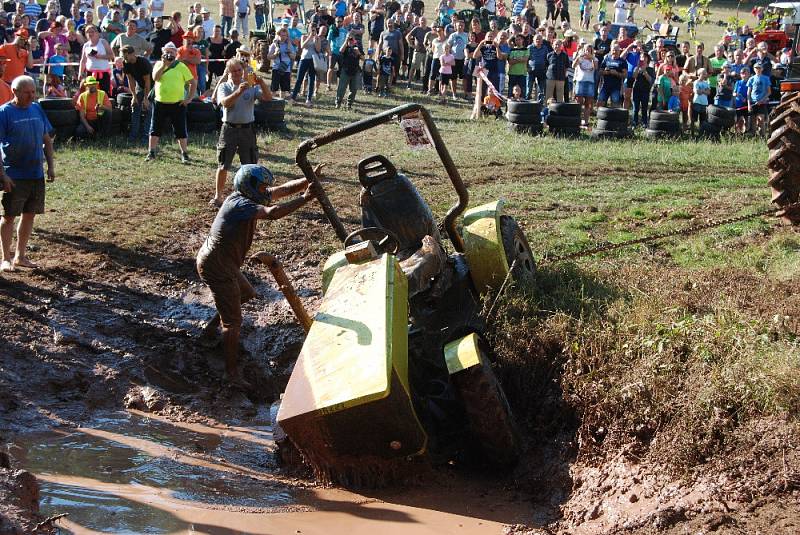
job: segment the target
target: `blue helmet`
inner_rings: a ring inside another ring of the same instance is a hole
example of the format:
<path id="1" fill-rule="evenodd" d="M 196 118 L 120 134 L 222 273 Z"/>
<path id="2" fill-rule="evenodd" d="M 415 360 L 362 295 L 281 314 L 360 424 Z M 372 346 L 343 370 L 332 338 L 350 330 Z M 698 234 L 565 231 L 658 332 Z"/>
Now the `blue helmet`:
<path id="1" fill-rule="evenodd" d="M 233 182 L 233 189 L 245 197 L 259 204 L 266 205 L 270 202 L 270 193 L 262 193 L 258 190 L 262 184 L 266 184 L 269 188 L 274 182 L 274 178 L 270 170 L 262 165 L 254 164 L 247 164 L 240 167 L 235 176 Z"/>

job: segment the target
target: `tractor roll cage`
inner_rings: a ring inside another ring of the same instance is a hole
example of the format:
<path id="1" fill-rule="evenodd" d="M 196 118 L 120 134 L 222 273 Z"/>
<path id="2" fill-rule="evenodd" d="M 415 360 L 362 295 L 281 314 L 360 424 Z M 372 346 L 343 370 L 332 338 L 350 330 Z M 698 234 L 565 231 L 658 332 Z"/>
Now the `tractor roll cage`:
<path id="1" fill-rule="evenodd" d="M 296 151 L 296 162 L 309 182 L 314 185 L 318 200 L 326 216 L 333 227 L 338 238 L 343 242 L 348 234 L 330 201 L 311 164 L 308 160 L 308 154 L 315 149 L 365 131 L 418 111 L 420 117 L 428 128 L 433 144 L 458 195 L 458 200 L 448 211 L 444 218 L 443 225 L 445 231 L 457 252 L 464 252 L 464 243 L 462 237 L 456 230 L 456 220 L 466 209 L 469 198 L 468 192 L 443 141 L 439 132 L 426 108 L 419 104 L 413 103 L 396 107 L 381 113 L 303 141 Z"/>

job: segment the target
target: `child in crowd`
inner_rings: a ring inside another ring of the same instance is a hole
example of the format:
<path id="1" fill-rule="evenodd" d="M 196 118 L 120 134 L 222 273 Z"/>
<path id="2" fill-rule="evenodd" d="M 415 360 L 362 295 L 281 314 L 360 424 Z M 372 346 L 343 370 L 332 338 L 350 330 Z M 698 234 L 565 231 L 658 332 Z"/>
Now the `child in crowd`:
<path id="1" fill-rule="evenodd" d="M 117 57 L 114 62 L 114 66 L 112 70 L 112 89 L 111 96 L 114 97 L 119 94 L 129 92 L 127 78 L 123 71 L 124 61 L 122 57 Z"/>
<path id="2" fill-rule="evenodd" d="M 514 85 L 512 89 L 512 92 L 510 100 L 515 102 L 519 102 L 525 100 L 523 97 L 523 93 L 522 88 L 518 85 Z"/>
<path id="3" fill-rule="evenodd" d="M 391 79 L 393 72 L 394 65 L 393 61 L 391 48 L 387 48 L 386 52 L 379 57 L 379 70 L 377 91 L 380 97 L 387 97 L 389 93 L 389 82 Z"/>
<path id="4" fill-rule="evenodd" d="M 734 104 L 736 111 L 736 123 L 735 128 L 736 132 L 743 134 L 749 130 L 748 125 L 748 112 L 747 108 L 748 94 L 748 87 L 747 83 L 750 77 L 750 69 L 746 66 L 741 69 L 739 77 L 734 87 Z"/>
<path id="5" fill-rule="evenodd" d="M 582 14 L 581 23 L 581 28 L 586 31 L 590 30 L 592 15 L 592 2 L 587 0 Z"/>
<path id="6" fill-rule="evenodd" d="M 598 0 L 598 23 L 602 24 L 605 22 L 606 18 L 606 0 Z"/>
<path id="7" fill-rule="evenodd" d="M 729 64 L 725 63 L 722 68 L 722 72 L 717 77 L 717 84 L 715 100 L 715 105 L 729 108 L 733 107 L 733 89 L 734 81 L 731 73 Z"/>
<path id="8" fill-rule="evenodd" d="M 451 83 L 453 76 L 453 67 L 455 64 L 455 58 L 452 52 L 452 48 L 449 42 L 444 44 L 444 53 L 439 59 L 440 64 L 439 68 L 440 88 L 439 86 L 440 99 L 442 102 L 446 102 L 446 94 L 448 83 L 452 88 L 452 98 L 456 100 L 455 83 Z"/>
<path id="9" fill-rule="evenodd" d="M 706 70 L 701 68 L 697 70 L 698 79 L 693 83 L 693 97 L 691 109 L 690 123 L 692 133 L 694 133 L 695 123 L 699 119 L 699 126 L 707 121 L 707 115 L 708 97 L 711 91 L 710 85 L 708 81 L 708 74 Z"/>
<path id="10" fill-rule="evenodd" d="M 366 58 L 365 58 L 362 69 L 363 75 L 363 86 L 367 94 L 371 94 L 373 90 L 373 79 L 376 68 L 376 63 L 374 59 L 374 49 L 368 49 Z"/>
<path id="11" fill-rule="evenodd" d="M 684 72 L 679 78 L 679 89 L 680 107 L 682 118 L 683 129 L 688 130 L 690 119 L 689 114 L 693 93 L 693 87 L 691 77 L 689 74 Z"/>
<path id="12" fill-rule="evenodd" d="M 64 98 L 68 96 L 62 81 L 61 77 L 51 72 L 51 73 L 47 75 L 47 80 L 44 86 L 44 95 L 51 98 L 60 97 Z"/>

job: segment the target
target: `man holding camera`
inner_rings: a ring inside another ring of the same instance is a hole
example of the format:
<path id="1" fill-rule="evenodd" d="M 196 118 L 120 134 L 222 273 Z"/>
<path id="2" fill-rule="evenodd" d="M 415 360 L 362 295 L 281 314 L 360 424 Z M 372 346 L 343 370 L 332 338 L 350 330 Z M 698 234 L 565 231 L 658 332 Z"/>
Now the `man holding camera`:
<path id="1" fill-rule="evenodd" d="M 349 88 L 347 103 L 347 108 L 350 109 L 354 102 L 359 85 L 360 79 L 360 60 L 363 55 L 359 47 L 355 37 L 348 33 L 344 42 L 341 47 L 339 52 L 340 58 L 340 65 L 339 80 L 335 104 L 336 108 L 340 108 L 342 102 L 344 97 L 345 90 Z"/>
<path id="2" fill-rule="evenodd" d="M 296 55 L 296 49 L 289 38 L 288 28 L 282 27 L 277 32 L 275 40 L 269 48 L 267 57 L 272 63 L 272 68 L 273 72 L 272 79 L 271 90 L 279 93 L 279 97 L 283 98 L 283 92 L 289 93 L 291 90 L 291 74 L 293 61 Z"/>
<path id="3" fill-rule="evenodd" d="M 34 65 L 32 56 L 29 52 L 29 45 L 28 41 L 29 35 L 28 30 L 24 28 L 20 28 L 15 33 L 15 38 L 13 43 L 8 43 L 0 46 L 0 52 L 8 58 L 5 72 L 3 76 L 3 80 L 10 84 L 16 77 L 24 74 L 26 69 L 32 69 Z"/>
<path id="4" fill-rule="evenodd" d="M 222 206 L 227 175 L 231 168 L 234 157 L 238 152 L 241 166 L 258 163 L 258 152 L 254 122 L 254 112 L 256 100 L 268 101 L 272 99 L 272 94 L 264 79 L 259 77 L 246 65 L 234 58 L 226 62 L 227 80 L 219 84 L 214 97 L 223 110 L 223 122 L 218 142 L 218 167 L 216 173 L 216 184 L 215 195 L 208 204 L 218 207 Z"/>
<path id="5" fill-rule="evenodd" d="M 171 123 L 181 154 L 181 161 L 186 164 L 190 161 L 188 154 L 186 115 L 186 110 L 196 89 L 197 82 L 189 68 L 182 62 L 177 59 L 177 47 L 171 42 L 162 48 L 162 60 L 155 64 L 153 70 L 153 79 L 155 83 L 155 99 L 149 137 L 149 148 L 146 161 L 151 161 L 155 159 L 159 141 L 166 126 Z"/>

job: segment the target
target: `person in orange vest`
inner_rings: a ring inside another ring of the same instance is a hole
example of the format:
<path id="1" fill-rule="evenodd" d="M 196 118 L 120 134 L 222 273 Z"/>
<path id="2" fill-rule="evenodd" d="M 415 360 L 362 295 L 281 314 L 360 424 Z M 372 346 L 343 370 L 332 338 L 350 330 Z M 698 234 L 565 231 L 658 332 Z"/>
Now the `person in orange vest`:
<path id="1" fill-rule="evenodd" d="M 77 137 L 90 137 L 107 132 L 110 125 L 112 109 L 111 101 L 105 91 L 99 89 L 99 81 L 93 76 L 88 76 L 82 84 L 85 90 L 80 93 L 76 99 L 75 106 L 79 113 L 81 122 L 78 126 L 76 133 Z"/>
<path id="2" fill-rule="evenodd" d="M 4 53 L 0 52 L 0 105 L 4 104 L 13 100 L 14 96 L 10 86 L 3 78 L 6 69 L 6 65 L 9 61 L 8 57 Z"/>

